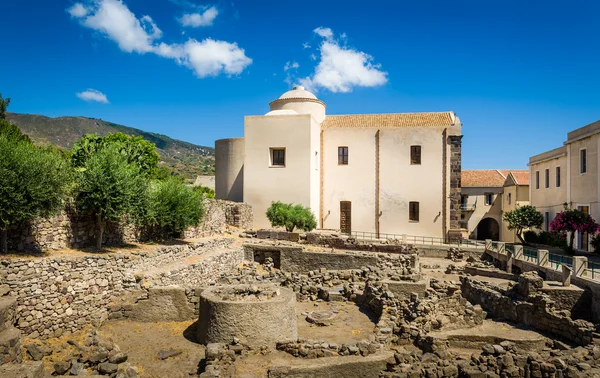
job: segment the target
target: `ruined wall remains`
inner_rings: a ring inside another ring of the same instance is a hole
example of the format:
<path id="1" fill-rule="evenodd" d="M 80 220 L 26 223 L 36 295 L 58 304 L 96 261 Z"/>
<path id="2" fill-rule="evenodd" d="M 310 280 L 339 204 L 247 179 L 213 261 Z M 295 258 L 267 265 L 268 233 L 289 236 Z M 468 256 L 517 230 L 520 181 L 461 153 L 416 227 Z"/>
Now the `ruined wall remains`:
<path id="1" fill-rule="evenodd" d="M 38 251 L 55 250 L 69 248 L 82 248 L 94 244 L 96 224 L 91 217 L 77 215 L 71 205 L 57 215 L 46 219 L 41 219 L 11 228 L 8 233 L 8 242 L 9 250 L 18 251 L 29 250 Z M 197 238 L 211 235 L 227 225 L 245 228 L 252 227 L 252 208 L 246 204 L 219 200 L 205 199 L 205 217 L 199 226 L 191 228 L 184 233 L 184 238 Z M 124 222 L 108 222 L 103 237 L 103 245 L 120 245 L 131 242 L 145 240 L 146 236 L 132 225 Z"/>
<path id="2" fill-rule="evenodd" d="M 233 249 L 221 250 L 231 244 L 232 239 L 220 238 L 192 244 L 163 247 L 153 251 L 136 251 L 129 253 L 116 253 L 96 255 L 78 255 L 59 257 L 46 257 L 34 259 L 21 258 L 0 260 L 0 288 L 5 288 L 9 294 L 17 298 L 18 307 L 15 326 L 30 337 L 49 338 L 76 331 L 86 324 L 100 322 L 107 318 L 109 305 L 118 297 L 128 292 L 142 289 L 142 279 L 146 279 L 139 272 L 186 258 L 198 256 L 200 261 L 187 269 L 180 268 L 179 274 L 163 275 L 159 271 L 153 279 L 164 286 L 175 282 L 196 285 L 215 277 L 239 263 L 242 258 L 242 252 Z"/>
<path id="3" fill-rule="evenodd" d="M 474 280 L 468 277 L 461 277 L 461 291 L 463 296 L 474 304 L 478 304 L 496 319 L 507 320 L 522 324 L 531 326 L 539 330 L 553 334 L 580 345 L 586 345 L 592 342 L 593 324 L 583 320 L 574 320 L 553 309 L 551 300 L 543 295 L 530 296 L 528 301 L 515 300 L 495 286 Z"/>

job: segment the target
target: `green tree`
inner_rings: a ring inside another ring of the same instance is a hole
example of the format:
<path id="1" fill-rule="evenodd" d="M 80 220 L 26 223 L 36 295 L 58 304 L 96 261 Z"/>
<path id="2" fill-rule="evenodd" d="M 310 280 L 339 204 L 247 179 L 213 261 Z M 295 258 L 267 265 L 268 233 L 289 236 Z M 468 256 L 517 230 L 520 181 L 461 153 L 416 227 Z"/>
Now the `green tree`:
<path id="1" fill-rule="evenodd" d="M 6 98 L 6 99 L 2 97 L 2 93 L 0 93 L 0 119 L 2 119 L 2 120 L 6 118 L 6 111 L 11 101 L 11 99 L 10 98 Z"/>
<path id="2" fill-rule="evenodd" d="M 281 226 L 285 227 L 288 232 L 293 232 L 295 228 L 306 231 L 310 231 L 316 228 L 316 220 L 314 215 L 310 209 L 302 206 L 303 205 L 285 204 L 279 201 L 278 201 L 276 202 L 272 202 L 266 213 L 268 219 L 273 227 Z"/>
<path id="3" fill-rule="evenodd" d="M 122 156 L 118 147 L 109 145 L 96 151 L 85 160 L 83 167 L 77 169 L 76 178 L 76 192 L 75 203 L 79 212 L 93 217 L 96 222 L 96 249 L 101 249 L 103 236 L 106 222 L 110 220 L 115 221 L 121 220 L 125 216 L 135 216 L 139 208 L 138 204 L 145 195 L 148 182 L 137 165 L 128 163 Z"/>
<path id="4" fill-rule="evenodd" d="M 34 219 L 41 216 L 49 216 L 56 212 L 62 205 L 72 183 L 72 172 L 68 162 L 56 149 L 36 147 L 28 141 L 15 139 L 4 133 L 0 133 L 0 228 L 2 232 L 1 250 L 6 253 L 8 249 L 7 238 L 8 230 L 11 226 L 20 224 Z"/>
<path id="5" fill-rule="evenodd" d="M 193 190 L 200 193 L 204 195 L 205 198 L 214 199 L 215 197 L 215 191 L 212 189 L 208 187 L 200 185 L 193 187 Z"/>
<path id="6" fill-rule="evenodd" d="M 16 142 L 22 141 L 26 142 L 31 143 L 30 139 L 27 135 L 22 133 L 16 125 L 12 124 L 4 119 L 0 119 L 0 134 L 4 135 L 8 138 Z"/>
<path id="7" fill-rule="evenodd" d="M 191 226 L 197 226 L 204 216 L 204 198 L 203 194 L 184 184 L 180 179 L 171 177 L 163 181 L 155 181 L 151 183 L 148 193 L 148 200 L 147 213 L 145 223 L 153 230 L 159 232 L 162 238 L 179 237 L 185 229 Z"/>
<path id="8" fill-rule="evenodd" d="M 74 167 L 79 168 L 84 167 L 87 160 L 97 152 L 104 148 L 113 147 L 120 156 L 125 159 L 127 163 L 135 164 L 140 168 L 140 172 L 147 176 L 154 176 L 157 172 L 159 157 L 154 144 L 146 140 L 140 136 L 129 136 L 122 133 L 118 132 L 108 134 L 104 137 L 93 134 L 88 134 L 82 137 L 74 146 L 72 152 L 72 163 Z"/>
<path id="9" fill-rule="evenodd" d="M 522 235 L 524 229 L 531 228 L 540 228 L 545 220 L 543 216 L 534 206 L 527 205 L 518 207 L 514 210 L 506 212 L 503 217 L 508 224 L 508 230 L 516 230 L 516 234 L 519 240 L 523 243 L 525 242 Z"/>

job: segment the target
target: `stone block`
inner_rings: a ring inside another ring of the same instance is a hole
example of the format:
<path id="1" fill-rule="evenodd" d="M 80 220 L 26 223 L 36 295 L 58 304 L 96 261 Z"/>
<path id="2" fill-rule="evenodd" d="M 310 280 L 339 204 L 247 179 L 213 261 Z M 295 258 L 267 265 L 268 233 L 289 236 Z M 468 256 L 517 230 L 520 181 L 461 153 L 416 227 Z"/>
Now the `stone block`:
<path id="1" fill-rule="evenodd" d="M 0 377 L 5 378 L 44 378 L 44 373 L 43 362 L 40 361 L 36 362 L 28 362 L 20 364 L 8 364 L 0 366 Z"/>

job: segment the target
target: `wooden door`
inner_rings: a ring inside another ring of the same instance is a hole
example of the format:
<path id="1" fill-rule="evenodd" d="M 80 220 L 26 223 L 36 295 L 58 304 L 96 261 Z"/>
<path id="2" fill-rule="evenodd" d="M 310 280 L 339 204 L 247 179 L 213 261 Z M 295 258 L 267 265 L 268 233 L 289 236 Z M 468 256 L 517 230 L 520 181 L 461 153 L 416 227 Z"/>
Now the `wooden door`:
<path id="1" fill-rule="evenodd" d="M 340 229 L 342 233 L 351 234 L 351 201 L 340 201 Z"/>

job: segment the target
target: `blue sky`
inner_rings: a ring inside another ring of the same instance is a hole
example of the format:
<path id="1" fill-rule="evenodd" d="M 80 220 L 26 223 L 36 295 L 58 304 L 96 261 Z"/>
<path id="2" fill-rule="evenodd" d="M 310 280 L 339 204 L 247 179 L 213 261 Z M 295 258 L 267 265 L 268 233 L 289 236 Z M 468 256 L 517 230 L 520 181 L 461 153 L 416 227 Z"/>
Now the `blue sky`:
<path id="1" fill-rule="evenodd" d="M 215 139 L 243 136 L 243 115 L 260 115 L 268 111 L 268 103 L 296 83 L 306 83 L 327 104 L 329 114 L 454 110 L 463 122 L 463 168 L 525 168 L 529 156 L 560 146 L 569 131 L 600 119 L 600 29 L 596 26 L 600 11 L 599 1 L 483 1 L 479 0 L 369 1 L 286 1 L 100 0 L 79 2 L 70 0 L 6 0 L 2 2 L 0 78 L 0 92 L 12 98 L 11 111 L 51 116 L 78 115 L 99 118 L 211 147 Z"/>

